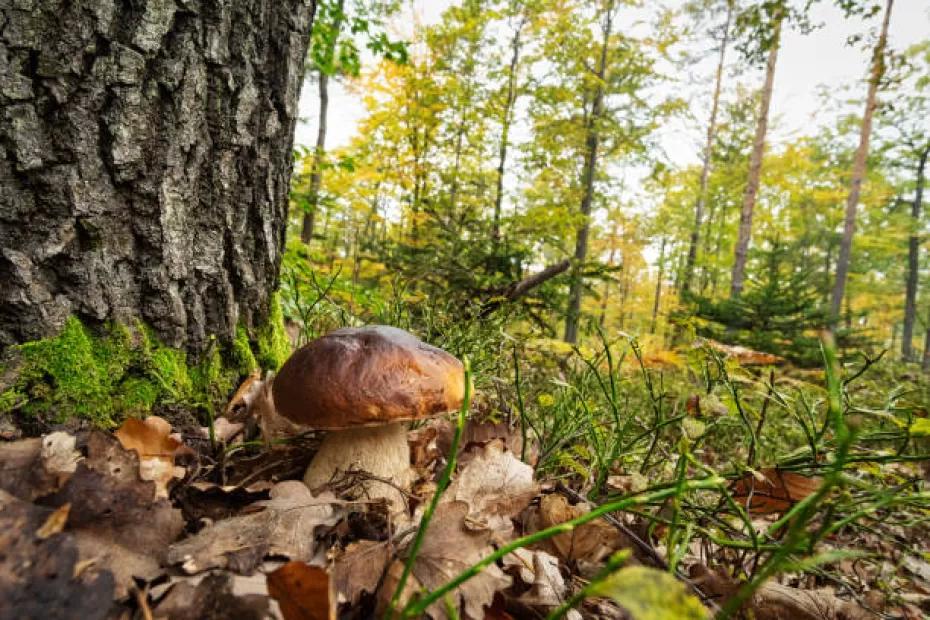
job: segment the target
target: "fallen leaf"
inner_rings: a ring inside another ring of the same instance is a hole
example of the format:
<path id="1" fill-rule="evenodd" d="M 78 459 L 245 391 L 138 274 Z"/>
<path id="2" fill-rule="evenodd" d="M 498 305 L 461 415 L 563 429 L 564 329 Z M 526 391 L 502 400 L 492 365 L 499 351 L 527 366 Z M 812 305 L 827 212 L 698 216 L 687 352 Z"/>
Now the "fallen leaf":
<path id="1" fill-rule="evenodd" d="M 612 526 L 600 518 L 574 528 L 572 531 L 556 535 L 537 546 L 567 562 L 583 561 L 588 562 L 598 562 L 623 546 L 629 546 L 625 538 Z M 538 510 L 532 516 L 536 517 L 529 523 L 531 531 L 545 529 L 569 521 L 589 512 L 588 507 L 583 505 L 570 505 L 564 496 L 559 494 L 550 494 L 542 497 Z"/>
<path id="2" fill-rule="evenodd" d="M 213 423 L 214 439 L 219 442 L 226 443 L 231 440 L 244 429 L 245 425 L 243 423 L 233 422 L 222 416 L 215 419 Z M 200 429 L 204 438 L 210 439 L 210 427 L 201 427 Z"/>
<path id="3" fill-rule="evenodd" d="M 391 549 L 388 543 L 369 540 L 360 540 L 347 546 L 344 552 L 336 557 L 330 570 L 333 586 L 340 604 L 347 603 L 352 607 L 357 603 L 363 592 L 375 593 L 390 558 Z"/>
<path id="4" fill-rule="evenodd" d="M 234 618 L 238 620 L 266 620 L 269 616 L 270 597 L 262 594 L 238 594 L 235 590 L 236 579 L 230 574 L 217 573 L 208 575 L 197 583 L 186 580 L 176 582 L 158 602 L 153 611 L 154 618 L 167 618 L 171 620 L 200 620 L 208 618 Z"/>
<path id="5" fill-rule="evenodd" d="M 795 504 L 815 492 L 823 482 L 821 477 L 807 477 L 793 472 L 780 470 L 776 468 L 766 468 L 755 472 L 749 472 L 733 483 L 731 490 L 734 500 L 747 508 L 749 512 L 756 514 L 769 514 L 787 511 Z"/>
<path id="6" fill-rule="evenodd" d="M 150 416 L 143 421 L 135 418 L 127 419 L 114 434 L 125 449 L 135 451 L 139 456 L 139 474 L 142 479 L 153 481 L 156 485 L 156 496 L 168 498 L 168 485 L 176 477 L 183 477 L 185 471 L 180 468 L 180 476 L 174 464 L 174 457 L 181 443 L 170 436 L 172 428 L 168 422 L 158 416 Z"/>
<path id="7" fill-rule="evenodd" d="M 336 603 L 330 576 L 325 569 L 297 561 L 291 561 L 267 576 L 267 585 L 270 596 L 277 601 L 285 620 L 336 620 Z"/>
<path id="8" fill-rule="evenodd" d="M 505 572 L 518 576 L 525 586 L 530 587 L 520 595 L 517 600 L 526 605 L 547 611 L 564 603 L 567 586 L 559 568 L 559 562 L 557 558 L 543 551 L 521 548 L 513 553 L 507 555 L 503 560 Z"/>
<path id="9" fill-rule="evenodd" d="M 874 619 L 876 615 L 851 602 L 842 600 L 828 590 L 804 590 L 787 586 L 770 581 L 761 585 L 749 601 L 743 605 L 743 609 L 750 610 L 754 618 L 761 620 L 859 620 Z M 735 582 L 730 578 L 708 569 L 702 565 L 694 565 L 689 571 L 691 579 L 706 593 L 719 598 L 719 603 L 723 604 L 739 590 L 740 584 Z"/>
<path id="10" fill-rule="evenodd" d="M 59 430 L 42 438 L 41 456 L 45 470 L 51 474 L 60 476 L 62 481 L 75 472 L 78 463 L 82 458 L 80 453 L 75 449 L 76 439 L 73 435 Z"/>
<path id="11" fill-rule="evenodd" d="M 261 373 L 260 369 L 256 369 L 242 382 L 228 403 L 225 412 L 225 416 L 230 419 L 235 420 L 241 419 L 248 411 L 258 392 L 261 382 Z"/>
<path id="12" fill-rule="evenodd" d="M 249 573 L 268 554 L 285 557 L 292 560 L 310 561 L 316 551 L 315 530 L 319 527 L 333 525 L 343 518 L 345 511 L 333 495 L 327 492 L 315 497 L 301 481 L 290 480 L 279 483 L 270 490 L 270 500 L 257 502 L 252 506 L 263 510 L 234 517 L 211 524 L 193 536 L 171 545 L 166 560 L 171 564 L 181 564 L 184 571 L 191 574 L 213 568 L 227 568 L 236 572 Z"/>
<path id="13" fill-rule="evenodd" d="M 469 505 L 468 523 L 475 527 L 491 528 L 500 538 L 509 536 L 513 529 L 512 519 L 525 509 L 538 492 L 538 486 L 535 482 L 532 468 L 518 459 L 510 451 L 504 451 L 502 441 L 494 440 L 480 448 L 443 495 L 443 501 L 463 501 Z"/>
<path id="14" fill-rule="evenodd" d="M 638 472 L 634 472 L 630 474 L 608 476 L 606 481 L 607 485 L 611 490 L 620 492 L 625 494 L 636 493 L 644 490 L 649 487 L 649 482 L 647 478 Z"/>
<path id="15" fill-rule="evenodd" d="M 698 599 L 689 593 L 685 585 L 667 572 L 644 566 L 628 566 L 620 569 L 592 587 L 592 594 L 610 598 L 626 609 L 634 620 L 704 620 L 709 617 L 707 611 Z"/>
<path id="16" fill-rule="evenodd" d="M 79 571 L 75 569 L 79 558 L 77 545 L 72 535 L 60 532 L 43 538 L 25 534 L 37 530 L 55 514 L 52 509 L 33 505 L 0 490 L 0 618 L 52 618 L 66 620 L 101 620 L 107 616 L 114 595 L 114 577 L 109 571 L 92 567 Z"/>
<path id="17" fill-rule="evenodd" d="M 451 501 L 439 504 L 429 525 L 406 586 L 400 598 L 400 606 L 404 605 L 412 595 L 422 589 L 432 590 L 449 581 L 459 573 L 492 552 L 489 531 L 470 531 L 463 526 L 469 510 L 468 504 L 460 501 Z M 511 578 L 505 575 L 498 566 L 493 564 L 449 594 L 448 598 L 455 609 L 462 609 L 464 617 L 479 620 L 484 616 L 483 609 L 491 604 L 496 592 L 511 586 Z M 395 560 L 388 569 L 379 591 L 379 614 L 383 614 L 397 586 L 405 564 L 400 560 Z M 430 616 L 438 620 L 444 620 L 448 617 L 444 602 L 439 601 L 426 610 Z"/>
<path id="18" fill-rule="evenodd" d="M 7 443 L 0 443 L 0 488 L 25 501 L 32 501 L 58 489 L 67 478 L 47 471 L 42 454 L 43 439 L 39 438 L 31 438 Z"/>
<path id="19" fill-rule="evenodd" d="M 67 521 L 71 506 L 69 503 L 65 503 L 49 515 L 47 519 L 36 532 L 35 535 L 41 539 L 46 539 L 61 532 L 64 528 Z"/>
<path id="20" fill-rule="evenodd" d="M 512 426 L 505 422 L 492 422 L 475 418 L 469 418 L 466 422 L 460 442 L 460 465 L 466 464 L 472 457 L 474 447 L 480 447 L 496 440 L 500 440 L 506 448 L 519 457 L 523 454 L 523 439 L 519 429 Z M 444 457 L 450 452 L 454 429 L 449 420 L 442 419 L 436 421 L 434 425 L 437 430 L 436 446 L 440 454 Z M 538 457 L 539 445 L 535 442 L 530 442 L 526 449 L 526 463 L 535 464 Z"/>
<path id="21" fill-rule="evenodd" d="M 87 436 L 86 449 L 87 457 L 79 462 L 74 473 L 60 490 L 42 499 L 42 503 L 54 507 L 71 504 L 65 531 L 73 534 L 82 560 L 95 559 L 98 565 L 111 571 L 115 577 L 118 597 L 124 596 L 133 582 L 133 577 L 151 578 L 160 573 L 160 562 L 168 545 L 178 537 L 185 526 L 180 511 L 173 508 L 167 500 L 156 497 L 155 483 L 139 479 L 137 453 L 127 450 L 111 435 L 95 430 Z"/>
<path id="22" fill-rule="evenodd" d="M 776 365 L 784 362 L 785 358 L 770 353 L 758 351 L 743 346 L 735 345 L 730 345 L 710 339 L 701 339 L 695 342 L 695 347 L 705 346 L 724 355 L 726 358 L 735 360 L 741 365 L 745 366 L 764 365 Z"/>

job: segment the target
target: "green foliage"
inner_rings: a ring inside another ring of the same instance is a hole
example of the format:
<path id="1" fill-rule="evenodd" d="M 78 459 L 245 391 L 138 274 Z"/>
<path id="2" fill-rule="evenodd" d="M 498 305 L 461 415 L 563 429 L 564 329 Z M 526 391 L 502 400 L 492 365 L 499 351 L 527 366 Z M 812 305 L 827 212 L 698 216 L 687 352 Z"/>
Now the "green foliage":
<path id="1" fill-rule="evenodd" d="M 722 341 L 741 344 L 754 349 L 783 355 L 802 366 L 816 366 L 820 364 L 818 331 L 827 326 L 827 314 L 820 305 L 821 299 L 814 285 L 813 270 L 809 264 L 793 262 L 793 257 L 798 255 L 798 249 L 772 239 L 761 249 L 753 251 L 755 266 L 751 273 L 746 291 L 736 300 L 727 299 L 718 301 L 692 296 L 695 305 L 694 316 L 707 321 L 699 326 L 698 333 Z"/>
<path id="2" fill-rule="evenodd" d="M 706 610 L 699 600 L 688 592 L 685 585 L 668 573 L 645 566 L 630 566 L 621 569 L 605 579 L 592 589 L 592 594 L 613 599 L 629 612 L 633 620 L 697 620 L 706 618 Z"/>

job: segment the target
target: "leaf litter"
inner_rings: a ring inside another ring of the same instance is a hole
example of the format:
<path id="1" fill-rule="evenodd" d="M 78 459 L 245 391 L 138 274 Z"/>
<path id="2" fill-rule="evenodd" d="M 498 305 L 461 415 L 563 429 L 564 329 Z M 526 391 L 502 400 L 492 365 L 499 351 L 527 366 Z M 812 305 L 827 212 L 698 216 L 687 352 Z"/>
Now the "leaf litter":
<path id="1" fill-rule="evenodd" d="M 213 428 L 194 435 L 178 435 L 164 419 L 128 420 L 116 431 L 59 432 L 0 444 L 0 617 L 78 618 L 85 620 L 131 614 L 157 618 L 282 618 L 292 620 L 374 617 L 385 612 L 410 554 L 412 535 L 448 456 L 452 428 L 447 420 L 432 421 L 410 432 L 411 462 L 419 477 L 410 490 L 410 513 L 391 518 L 384 503 L 347 501 L 336 486 L 314 494 L 298 480 L 319 438 L 282 424 L 260 408 L 249 417 L 249 405 L 259 401 L 268 384 L 257 376 L 248 379 Z M 586 596 L 566 618 L 637 618 L 705 617 L 735 594 L 741 583 L 707 567 L 709 562 L 732 563 L 733 558 L 692 544 L 680 559 L 686 579 L 632 560 L 605 580 L 591 580 L 617 550 L 635 547 L 615 516 L 613 521 L 598 518 L 509 553 L 426 609 L 434 619 L 544 617 L 584 589 Z M 591 511 L 590 504 L 540 481 L 533 467 L 539 447 L 527 445 L 509 424 L 468 420 L 453 481 L 441 499 L 413 564 L 401 604 L 439 587 L 513 539 L 575 520 Z M 878 562 L 869 557 L 837 560 L 837 566 L 863 594 L 852 600 L 839 589 L 792 581 L 790 575 L 763 584 L 743 607 L 757 618 L 860 619 L 895 608 L 905 617 L 917 617 L 927 600 L 908 592 L 893 608 L 876 583 L 915 584 L 918 592 L 930 593 L 930 570 L 925 557 L 882 547 L 884 539 L 874 537 L 875 551 L 898 560 Z M 759 531 L 818 489 L 822 479 L 770 468 L 747 473 L 730 484 L 730 496 L 750 512 Z M 643 475 L 610 474 L 605 485 L 614 492 L 636 494 L 649 485 Z M 665 556 L 665 526 L 646 532 L 639 521 L 639 535 L 653 544 L 654 557 Z M 843 534 L 836 534 L 828 544 L 844 549 Z"/>

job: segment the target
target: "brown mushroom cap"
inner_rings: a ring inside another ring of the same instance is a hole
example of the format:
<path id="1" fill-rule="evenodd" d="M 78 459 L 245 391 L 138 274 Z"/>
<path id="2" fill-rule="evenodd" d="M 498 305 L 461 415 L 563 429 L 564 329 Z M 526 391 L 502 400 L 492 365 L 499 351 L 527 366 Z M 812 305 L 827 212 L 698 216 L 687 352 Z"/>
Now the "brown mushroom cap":
<path id="1" fill-rule="evenodd" d="M 463 363 L 449 353 L 425 343 L 403 329 L 387 326 L 369 326 L 336 330 L 302 347 L 289 358 L 275 378 L 273 384 L 273 399 L 277 410 L 292 421 L 320 430 L 340 430 L 354 427 L 379 425 L 425 418 L 455 410 L 461 406 L 464 387 Z"/>

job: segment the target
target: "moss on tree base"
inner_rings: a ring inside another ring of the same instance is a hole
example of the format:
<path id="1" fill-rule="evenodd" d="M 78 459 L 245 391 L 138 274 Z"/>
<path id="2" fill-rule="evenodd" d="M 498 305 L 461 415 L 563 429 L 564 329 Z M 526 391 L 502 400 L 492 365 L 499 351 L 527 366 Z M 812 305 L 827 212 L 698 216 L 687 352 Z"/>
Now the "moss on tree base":
<path id="1" fill-rule="evenodd" d="M 185 352 L 165 346 L 156 339 L 151 330 L 140 323 L 135 325 L 109 324 L 102 330 L 93 330 L 71 316 L 57 336 L 11 347 L 4 368 L 0 368 L 0 415 L 15 413 L 19 417 L 51 424 L 74 419 L 85 420 L 99 427 L 111 427 L 126 417 L 147 415 L 157 406 L 180 406 L 197 412 L 214 411 L 221 407 L 241 378 L 258 368 L 276 369 L 290 354 L 290 345 L 285 333 L 280 305 L 275 297 L 267 322 L 250 337 L 245 328 L 239 328 L 232 343 L 223 347 L 215 340 L 198 362 L 191 362 Z"/>

